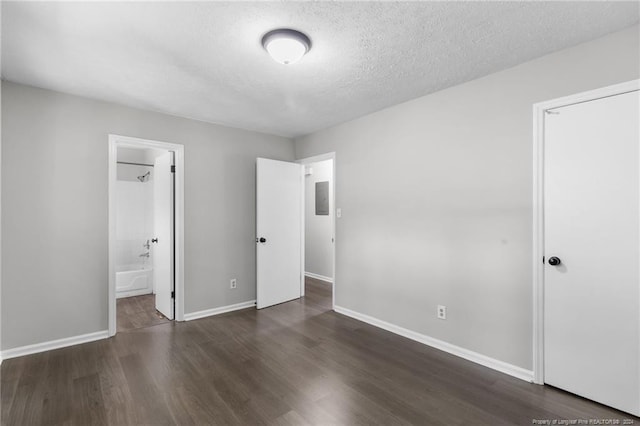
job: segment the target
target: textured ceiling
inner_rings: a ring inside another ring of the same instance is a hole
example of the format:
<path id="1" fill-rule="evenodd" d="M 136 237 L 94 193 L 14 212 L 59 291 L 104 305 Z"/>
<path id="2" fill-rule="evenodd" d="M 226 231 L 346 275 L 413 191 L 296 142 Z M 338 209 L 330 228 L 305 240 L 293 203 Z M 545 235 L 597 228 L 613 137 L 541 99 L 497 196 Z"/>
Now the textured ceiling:
<path id="1" fill-rule="evenodd" d="M 310 133 L 462 82 L 467 81 L 638 23 L 639 2 L 238 2 L 71 2 L 2 2 L 2 76 L 7 80 L 200 120 L 291 137 Z M 259 44 L 262 34 L 279 26 L 303 30 L 312 39 L 313 49 L 298 63 L 287 67 L 271 60 Z"/>

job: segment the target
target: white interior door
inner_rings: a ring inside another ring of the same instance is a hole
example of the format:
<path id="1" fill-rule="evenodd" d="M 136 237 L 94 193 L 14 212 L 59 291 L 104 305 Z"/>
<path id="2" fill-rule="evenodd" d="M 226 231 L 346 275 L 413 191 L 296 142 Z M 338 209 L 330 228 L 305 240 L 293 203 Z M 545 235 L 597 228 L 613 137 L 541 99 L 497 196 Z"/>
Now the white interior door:
<path id="1" fill-rule="evenodd" d="M 554 109 L 545 115 L 544 200 L 545 275 L 544 281 L 544 382 L 630 413 L 640 415 L 640 261 L 639 108 L 638 91 Z M 562 263 L 554 266 L 551 257 L 559 258 Z"/>
<path id="2" fill-rule="evenodd" d="M 154 164 L 154 180 L 153 184 L 154 192 L 154 217 L 153 262 L 153 277 L 156 294 L 155 301 L 157 310 L 170 319 L 174 319 L 174 302 L 173 298 L 174 286 L 174 181 L 171 169 L 173 162 L 173 152 L 168 152 L 156 157 Z"/>
<path id="3" fill-rule="evenodd" d="M 301 297 L 302 267 L 302 228 L 304 168 L 300 164 L 257 158 L 257 196 L 256 200 L 257 234 L 256 242 L 257 248 L 257 309 L 263 308 Z"/>

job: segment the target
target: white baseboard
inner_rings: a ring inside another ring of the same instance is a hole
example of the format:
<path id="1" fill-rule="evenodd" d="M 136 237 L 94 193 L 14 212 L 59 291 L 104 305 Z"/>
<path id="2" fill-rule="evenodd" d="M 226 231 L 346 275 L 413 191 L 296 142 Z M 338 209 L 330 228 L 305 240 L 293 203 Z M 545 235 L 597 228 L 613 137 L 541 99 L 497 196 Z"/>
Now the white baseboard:
<path id="1" fill-rule="evenodd" d="M 429 346 L 487 367 L 509 375 L 528 382 L 533 382 L 534 378 L 533 371 L 528 370 L 487 356 L 416 332 L 409 330 L 376 318 L 347 309 L 336 305 L 334 309 L 336 312 L 364 322 Z"/>
<path id="2" fill-rule="evenodd" d="M 331 283 L 333 283 L 333 278 L 328 277 L 317 274 L 316 274 L 309 272 L 305 272 L 304 275 L 308 277 Z"/>
<path id="3" fill-rule="evenodd" d="M 231 305 L 189 313 L 184 314 L 184 321 L 189 321 L 201 318 L 212 316 L 234 311 L 248 308 L 256 306 L 256 300 L 250 300 L 252 301 L 243 302 Z"/>
<path id="4" fill-rule="evenodd" d="M 2 351 L 1 354 L 2 359 L 8 359 L 47 351 L 94 341 L 109 338 L 109 333 L 107 329 L 102 331 L 96 332 L 65 338 L 29 345 L 6 350 Z"/>

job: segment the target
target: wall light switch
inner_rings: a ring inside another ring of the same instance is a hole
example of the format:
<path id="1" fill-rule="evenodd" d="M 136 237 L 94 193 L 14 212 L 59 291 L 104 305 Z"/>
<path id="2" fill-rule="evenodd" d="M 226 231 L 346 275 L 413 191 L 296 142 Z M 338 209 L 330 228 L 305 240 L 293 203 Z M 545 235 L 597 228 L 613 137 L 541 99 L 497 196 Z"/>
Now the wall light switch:
<path id="1" fill-rule="evenodd" d="M 336 211 L 336 217 L 339 218 L 341 217 L 341 208 L 337 208 Z"/>

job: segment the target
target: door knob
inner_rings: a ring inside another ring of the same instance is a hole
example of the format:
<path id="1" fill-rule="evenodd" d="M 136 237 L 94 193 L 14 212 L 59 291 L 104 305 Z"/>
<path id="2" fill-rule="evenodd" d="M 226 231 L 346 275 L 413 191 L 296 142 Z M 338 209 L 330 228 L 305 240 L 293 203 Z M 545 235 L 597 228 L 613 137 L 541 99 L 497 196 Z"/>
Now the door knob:
<path id="1" fill-rule="evenodd" d="M 263 243 L 267 242 L 265 241 L 267 240 L 263 237 L 260 237 L 258 240 L 258 242 Z"/>
<path id="2" fill-rule="evenodd" d="M 157 243 L 158 242 L 158 238 L 154 238 L 150 241 L 153 243 Z"/>
<path id="3" fill-rule="evenodd" d="M 562 263 L 560 259 L 557 257 L 553 256 L 554 257 L 550 257 L 548 260 L 549 265 L 556 266 L 560 265 Z"/>

